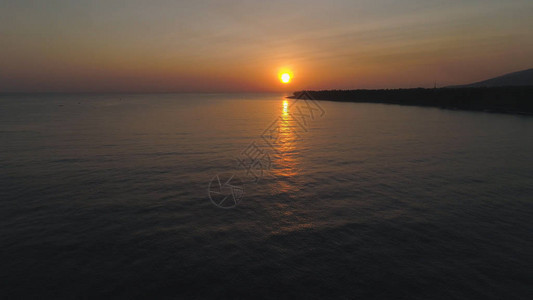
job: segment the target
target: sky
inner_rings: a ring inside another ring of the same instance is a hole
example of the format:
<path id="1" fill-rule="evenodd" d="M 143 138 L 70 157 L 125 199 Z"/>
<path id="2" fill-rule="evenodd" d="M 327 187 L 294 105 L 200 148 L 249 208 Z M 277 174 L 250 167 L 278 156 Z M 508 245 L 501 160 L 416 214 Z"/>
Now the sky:
<path id="1" fill-rule="evenodd" d="M 469 83 L 533 67 L 533 0 L 412 0 L 242 1 L 196 1 L 127 0 L 58 1 L 0 0 L 0 92 L 242 92 L 291 91 L 303 89 L 337 89 L 433 87 L 435 80 L 438 86 Z M 287 70 L 294 76 L 289 84 L 281 83 L 278 75 L 281 70 Z"/>

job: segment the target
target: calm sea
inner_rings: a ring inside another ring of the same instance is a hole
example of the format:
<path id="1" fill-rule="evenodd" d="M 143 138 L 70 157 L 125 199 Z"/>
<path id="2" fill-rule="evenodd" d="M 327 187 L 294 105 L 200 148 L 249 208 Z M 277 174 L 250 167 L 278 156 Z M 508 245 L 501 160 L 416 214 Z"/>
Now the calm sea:
<path id="1" fill-rule="evenodd" d="M 32 95 L 0 97 L 0 298 L 94 298 L 111 297 L 134 298 L 229 298 L 458 299 L 533 299 L 533 117 L 394 105 L 301 101 L 295 104 L 281 94 L 174 94 L 140 95 L 115 94 L 111 95 Z M 215 205 L 223 206 L 238 203 L 235 208 L 223 209 Z"/>

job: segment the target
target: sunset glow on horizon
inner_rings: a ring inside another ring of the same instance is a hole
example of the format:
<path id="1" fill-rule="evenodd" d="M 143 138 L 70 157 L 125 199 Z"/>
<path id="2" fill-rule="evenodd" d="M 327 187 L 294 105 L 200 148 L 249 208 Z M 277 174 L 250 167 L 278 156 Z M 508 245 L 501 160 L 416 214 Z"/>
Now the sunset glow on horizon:
<path id="1" fill-rule="evenodd" d="M 472 82 L 533 67 L 533 17 L 533 2 L 524 0 L 506 1 L 487 0 L 447 1 L 332 1 L 270 1 L 222 2 L 216 1 L 176 2 L 157 1 L 150 3 L 141 0 L 125 1 L 70 1 L 36 2 L 23 0 L 0 2 L 0 45 L 0 92 L 181 92 L 286 91 L 289 86 L 293 89 L 323 89 L 432 87 L 435 81 L 440 86 Z M 289 79 L 290 85 L 283 84 L 278 77 L 279 66 L 289 66 L 292 71 L 298 71 L 297 82 Z"/>

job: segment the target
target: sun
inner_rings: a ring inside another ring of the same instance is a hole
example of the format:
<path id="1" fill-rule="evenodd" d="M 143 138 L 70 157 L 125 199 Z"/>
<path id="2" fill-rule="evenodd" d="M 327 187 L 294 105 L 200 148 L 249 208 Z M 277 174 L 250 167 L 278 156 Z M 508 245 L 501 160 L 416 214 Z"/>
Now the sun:
<path id="1" fill-rule="evenodd" d="M 280 75 L 281 82 L 285 83 L 289 83 L 291 79 L 291 77 L 289 73 L 284 73 Z"/>

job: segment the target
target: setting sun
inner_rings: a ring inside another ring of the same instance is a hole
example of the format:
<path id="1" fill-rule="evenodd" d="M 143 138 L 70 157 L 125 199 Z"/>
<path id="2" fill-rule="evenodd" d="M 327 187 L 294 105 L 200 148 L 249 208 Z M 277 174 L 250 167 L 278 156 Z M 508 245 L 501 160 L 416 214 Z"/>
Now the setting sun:
<path id="1" fill-rule="evenodd" d="M 286 73 L 283 73 L 281 76 L 281 81 L 284 83 L 289 83 L 291 79 L 291 78 L 290 74 Z"/>

